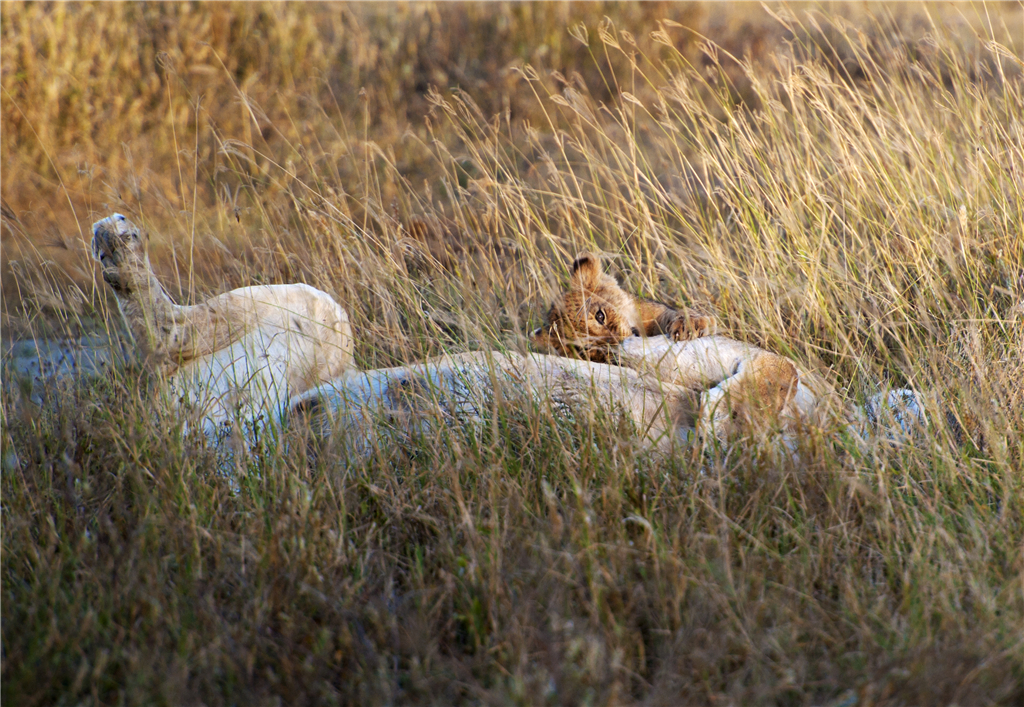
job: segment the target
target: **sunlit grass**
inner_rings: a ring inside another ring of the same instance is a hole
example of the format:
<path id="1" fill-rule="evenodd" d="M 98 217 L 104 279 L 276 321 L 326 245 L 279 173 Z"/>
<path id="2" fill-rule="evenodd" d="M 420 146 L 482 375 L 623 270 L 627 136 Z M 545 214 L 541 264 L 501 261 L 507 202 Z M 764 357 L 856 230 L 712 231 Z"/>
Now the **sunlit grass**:
<path id="1" fill-rule="evenodd" d="M 925 393 L 934 425 L 918 444 L 851 445 L 840 436 L 808 433 L 795 457 L 753 442 L 653 459 L 614 415 L 564 422 L 540 410 L 499 410 L 479 434 L 453 430 L 351 460 L 329 439 L 310 445 L 300 425 L 257 454 L 237 486 L 213 473 L 214 456 L 157 405 L 156 381 L 133 362 L 97 380 L 74 382 L 34 405 L 27 382 L 3 384 L 3 698 L 14 703 L 453 703 L 1011 704 L 1024 698 L 1024 475 L 1024 160 L 1020 6 L 822 10 L 684 9 L 674 6 L 349 6 L 3 5 L 3 321 L 5 337 L 121 330 L 121 321 L 85 250 L 90 222 L 118 210 L 148 228 L 156 271 L 180 300 L 245 284 L 303 281 L 332 293 L 353 317 L 360 368 L 397 365 L 444 352 L 502 348 L 522 351 L 578 251 L 598 250 L 632 292 L 714 311 L 728 334 L 789 355 L 854 401 L 883 388 L 909 385 Z M 958 443 L 945 417 L 962 418 L 970 433 Z"/>

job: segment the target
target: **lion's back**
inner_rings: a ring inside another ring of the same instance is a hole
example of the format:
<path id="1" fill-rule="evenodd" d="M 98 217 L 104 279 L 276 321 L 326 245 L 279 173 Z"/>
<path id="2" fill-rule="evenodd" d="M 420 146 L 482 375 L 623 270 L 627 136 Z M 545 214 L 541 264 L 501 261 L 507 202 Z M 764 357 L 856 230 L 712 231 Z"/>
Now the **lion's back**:
<path id="1" fill-rule="evenodd" d="M 350 320 L 345 309 L 329 294 L 304 283 L 281 285 L 263 285 L 240 288 L 208 300 L 207 307 L 230 310 L 245 323 L 246 332 L 243 337 L 248 347 L 265 360 L 275 360 L 290 388 L 296 393 L 339 375 L 353 366 L 354 339 Z"/>

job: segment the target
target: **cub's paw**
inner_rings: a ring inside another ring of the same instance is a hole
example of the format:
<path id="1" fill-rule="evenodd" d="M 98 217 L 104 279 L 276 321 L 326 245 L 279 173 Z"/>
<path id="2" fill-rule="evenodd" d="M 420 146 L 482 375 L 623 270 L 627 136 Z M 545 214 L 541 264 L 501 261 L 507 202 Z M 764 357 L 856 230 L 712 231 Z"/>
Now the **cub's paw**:
<path id="1" fill-rule="evenodd" d="M 710 316 L 687 312 L 680 312 L 670 325 L 668 333 L 673 341 L 685 341 L 715 334 L 717 328 L 715 319 Z"/>

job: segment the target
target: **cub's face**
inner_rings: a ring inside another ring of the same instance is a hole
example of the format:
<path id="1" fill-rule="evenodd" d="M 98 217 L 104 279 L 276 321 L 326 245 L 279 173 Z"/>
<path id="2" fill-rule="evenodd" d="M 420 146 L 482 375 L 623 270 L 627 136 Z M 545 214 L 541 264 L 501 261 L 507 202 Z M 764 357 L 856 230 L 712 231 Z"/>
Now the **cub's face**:
<path id="1" fill-rule="evenodd" d="M 573 263 L 569 290 L 561 295 L 551 308 L 547 316 L 545 325 L 532 332 L 530 338 L 535 347 L 565 356 L 586 358 L 595 361 L 606 361 L 610 356 L 611 349 L 630 336 L 640 335 L 635 299 L 619 287 L 613 278 L 603 273 L 596 255 L 584 254 Z"/>

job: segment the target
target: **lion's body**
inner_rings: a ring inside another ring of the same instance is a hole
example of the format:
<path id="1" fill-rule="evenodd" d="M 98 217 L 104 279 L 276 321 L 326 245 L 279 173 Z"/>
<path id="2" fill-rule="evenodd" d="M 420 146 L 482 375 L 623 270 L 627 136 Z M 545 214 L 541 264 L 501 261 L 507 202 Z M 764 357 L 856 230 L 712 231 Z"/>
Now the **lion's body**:
<path id="1" fill-rule="evenodd" d="M 623 290 L 613 277 L 604 273 L 596 255 L 584 254 L 573 263 L 569 289 L 558 298 L 548 312 L 544 326 L 533 332 L 530 340 L 539 348 L 563 355 L 576 356 L 595 361 L 607 361 L 611 348 L 631 336 L 665 334 L 677 342 L 714 334 L 715 323 L 712 317 L 670 307 L 661 303 L 645 300 Z"/>
<path id="2" fill-rule="evenodd" d="M 621 364 L 694 392 L 700 399 L 698 419 L 695 424 L 699 434 L 724 438 L 739 431 L 774 424 L 790 431 L 800 425 L 821 424 L 827 416 L 832 391 L 817 377 L 800 371 L 790 359 L 749 344 L 719 336 L 710 336 L 686 342 L 674 342 L 666 337 L 629 338 L 619 347 L 618 359 Z"/>
<path id="3" fill-rule="evenodd" d="M 271 412 L 275 418 L 284 411 L 290 398 L 338 376 L 352 366 L 352 340 L 345 311 L 325 293 L 305 285 L 297 284 L 240 288 L 218 296 L 197 307 L 205 311 L 202 321 L 220 322 L 221 317 L 229 319 L 236 335 L 227 340 L 215 329 L 204 331 L 196 327 L 192 338 L 199 344 L 217 343 L 213 351 L 185 357 L 207 347 L 171 353 L 182 354 L 166 382 L 176 404 L 189 412 L 189 417 L 205 420 L 204 426 L 218 425 L 236 415 L 243 420 L 254 419 L 264 412 Z"/>
<path id="4" fill-rule="evenodd" d="M 861 404 L 840 394 L 819 375 L 799 368 L 789 359 L 746 343 L 716 336 L 685 342 L 673 342 L 665 337 L 629 338 L 619 347 L 617 359 L 621 364 L 670 384 L 692 391 L 699 397 L 695 427 L 699 436 L 724 440 L 741 432 L 775 427 L 788 434 L 811 428 L 842 429 L 865 442 L 873 437 L 893 441 L 916 440 L 930 424 L 926 409 L 945 410 L 945 421 L 956 444 L 963 444 L 968 441 L 980 446 L 982 437 L 976 416 L 953 419 L 949 407 L 912 389 L 900 388 L 868 393 Z"/>
<path id="5" fill-rule="evenodd" d="M 229 291 L 194 306 L 179 306 L 170 299 L 152 271 L 136 227 L 119 214 L 93 224 L 93 255 L 101 262 L 104 280 L 113 288 L 120 307 L 148 364 L 167 378 L 168 389 L 177 407 L 197 415 L 206 431 L 230 419 L 235 412 L 248 419 L 257 419 L 264 411 L 283 411 L 290 397 L 336 377 L 352 366 L 353 340 L 347 313 L 330 295 L 304 284 L 254 286 Z"/>
<path id="6" fill-rule="evenodd" d="M 816 374 L 801 372 L 790 359 L 725 337 L 711 337 L 676 343 L 664 336 L 628 339 L 618 348 L 621 366 L 550 355 L 497 352 L 477 352 L 446 356 L 395 368 L 350 372 L 292 399 L 288 416 L 308 420 L 314 435 L 345 447 L 349 456 L 362 457 L 395 443 L 400 447 L 414 446 L 417 435 L 428 445 L 451 444 L 451 430 L 480 430 L 494 410 L 517 411 L 536 405 L 550 415 L 581 421 L 596 415 L 625 415 L 643 444 L 663 454 L 700 439 L 726 441 L 739 435 L 779 431 L 787 445 L 806 429 L 844 430 L 868 446 L 875 437 L 892 440 L 913 439 L 927 426 L 922 399 L 913 391 L 902 389 L 871 395 L 863 407 L 848 403 Z"/>
<path id="7" fill-rule="evenodd" d="M 293 391 L 302 391 L 337 376 L 352 365 L 353 344 L 350 325 L 345 310 L 329 295 L 308 285 L 300 284 L 251 286 L 223 293 L 191 308 L 192 316 L 176 327 L 186 333 L 178 338 L 191 341 L 191 348 L 176 347 L 167 349 L 163 355 L 171 365 L 187 365 L 230 350 L 253 350 L 281 362 L 281 379 Z"/>
<path id="8" fill-rule="evenodd" d="M 494 352 L 475 352 L 434 358 L 424 362 L 394 368 L 352 372 L 293 399 L 290 415 L 306 417 L 318 435 L 341 441 L 356 455 L 364 455 L 380 445 L 382 438 L 398 435 L 404 443 L 411 434 L 427 435 L 435 440 L 447 430 L 479 427 L 498 401 L 504 401 L 508 410 L 518 410 L 535 403 L 572 419 L 589 419 L 596 413 L 626 415 L 644 442 L 664 452 L 693 433 L 696 400 L 691 391 L 624 367 L 556 356 Z"/>

